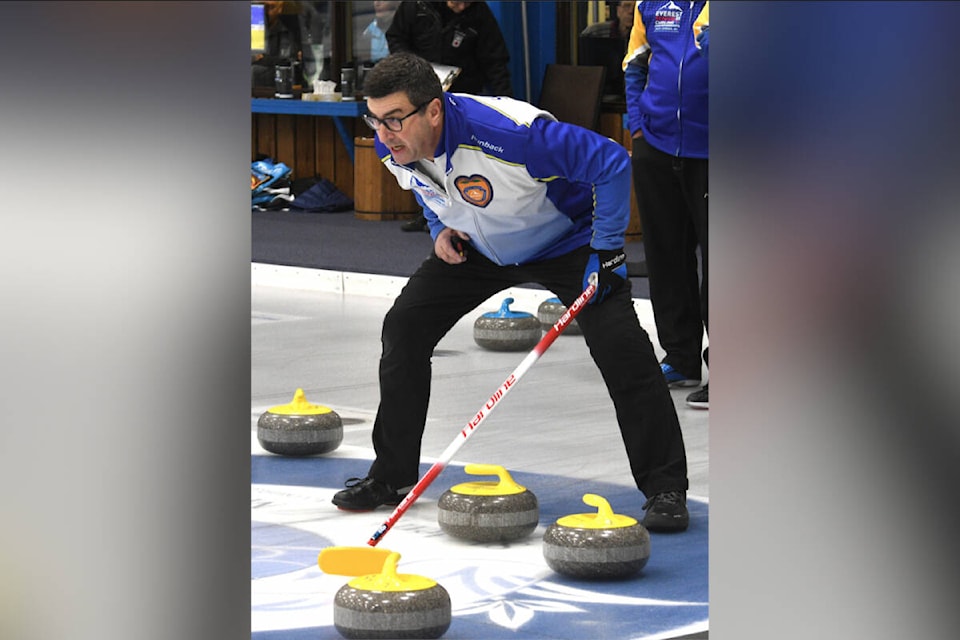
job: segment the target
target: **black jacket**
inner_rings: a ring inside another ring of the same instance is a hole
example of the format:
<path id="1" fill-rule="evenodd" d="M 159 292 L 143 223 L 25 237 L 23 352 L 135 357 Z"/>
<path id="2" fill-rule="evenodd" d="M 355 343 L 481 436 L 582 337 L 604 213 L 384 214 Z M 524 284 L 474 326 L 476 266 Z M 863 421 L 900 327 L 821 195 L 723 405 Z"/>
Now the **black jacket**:
<path id="1" fill-rule="evenodd" d="M 482 95 L 486 94 L 508 96 L 513 95 L 508 64 L 510 58 L 505 41 L 495 17 L 485 2 L 474 2 L 460 14 L 450 11 L 444 2 L 407 1 L 401 3 L 386 34 L 390 53 L 405 51 L 417 54 L 432 62 L 460 67 L 462 71 L 449 91 Z"/>
<path id="2" fill-rule="evenodd" d="M 264 55 L 252 61 L 252 72 L 253 86 L 274 86 L 274 69 L 276 65 L 287 64 L 298 61 L 302 46 L 300 26 L 296 15 L 280 15 L 274 23 L 267 25 L 267 31 L 265 39 L 266 45 Z M 302 70 L 298 65 L 294 85 L 303 83 Z"/>

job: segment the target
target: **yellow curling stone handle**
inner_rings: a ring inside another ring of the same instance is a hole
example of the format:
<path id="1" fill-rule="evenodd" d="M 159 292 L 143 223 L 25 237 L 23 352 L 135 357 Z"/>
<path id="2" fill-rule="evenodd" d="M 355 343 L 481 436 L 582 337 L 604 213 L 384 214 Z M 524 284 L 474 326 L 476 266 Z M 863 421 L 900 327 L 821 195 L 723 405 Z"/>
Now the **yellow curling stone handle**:
<path id="1" fill-rule="evenodd" d="M 302 389 L 298 388 L 295 393 L 292 401 L 288 404 L 271 407 L 267 412 L 283 415 L 315 415 L 329 413 L 333 411 L 328 407 L 311 403 L 306 400 L 305 395 Z"/>
<path id="2" fill-rule="evenodd" d="M 498 475 L 499 481 L 478 481 L 458 484 L 450 488 L 451 492 L 464 495 L 487 496 L 513 495 L 525 492 L 526 488 L 516 483 L 504 467 L 498 465 L 478 464 L 467 464 L 464 469 L 467 474 L 476 475 Z"/>
<path id="3" fill-rule="evenodd" d="M 400 556 L 398 552 L 392 552 L 387 556 L 380 574 L 373 574 L 356 577 L 348 582 L 349 586 L 359 590 L 381 592 L 419 591 L 429 589 L 437 585 L 436 581 L 422 576 L 397 573 L 397 566 Z"/>
<path id="4" fill-rule="evenodd" d="M 598 513 L 575 514 L 562 517 L 557 520 L 558 525 L 572 528 L 593 529 L 605 529 L 629 527 L 637 524 L 637 520 L 629 516 L 614 514 L 607 500 L 599 495 L 587 493 L 583 497 L 583 502 L 588 505 L 598 507 Z"/>

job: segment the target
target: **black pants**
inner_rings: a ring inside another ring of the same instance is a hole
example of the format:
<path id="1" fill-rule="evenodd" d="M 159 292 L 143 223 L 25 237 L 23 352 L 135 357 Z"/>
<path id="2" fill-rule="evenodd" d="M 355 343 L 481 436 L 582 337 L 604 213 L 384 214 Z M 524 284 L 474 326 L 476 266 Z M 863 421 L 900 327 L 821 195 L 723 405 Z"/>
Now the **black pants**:
<path id="1" fill-rule="evenodd" d="M 585 247 L 558 258 L 524 266 L 497 266 L 476 252 L 470 252 L 465 263 L 451 266 L 433 255 L 418 268 L 385 316 L 382 332 L 383 349 L 379 369 L 381 399 L 373 431 L 373 444 L 376 456 L 368 475 L 401 490 L 413 486 L 418 480 L 420 449 L 430 394 L 432 352 L 443 336 L 467 313 L 501 290 L 528 282 L 539 283 L 557 295 L 568 308 L 580 294 L 583 273 L 591 249 Z M 688 487 L 685 451 L 677 414 L 650 341 L 636 317 L 628 283 L 600 305 L 586 305 L 576 318 L 593 358 L 599 368 L 613 402 L 630 465 L 638 488 L 648 496 L 667 490 L 684 490 Z"/>
<path id="2" fill-rule="evenodd" d="M 640 214 L 651 301 L 660 344 L 666 353 L 664 361 L 688 378 L 701 379 L 701 353 L 704 331 L 708 329 L 708 159 L 677 158 L 653 148 L 642 137 L 633 140 L 632 166 L 635 189 Z M 702 277 L 698 275 L 697 247 L 700 251 L 700 270 Z M 708 362 L 708 352 L 703 351 L 703 362 Z"/>

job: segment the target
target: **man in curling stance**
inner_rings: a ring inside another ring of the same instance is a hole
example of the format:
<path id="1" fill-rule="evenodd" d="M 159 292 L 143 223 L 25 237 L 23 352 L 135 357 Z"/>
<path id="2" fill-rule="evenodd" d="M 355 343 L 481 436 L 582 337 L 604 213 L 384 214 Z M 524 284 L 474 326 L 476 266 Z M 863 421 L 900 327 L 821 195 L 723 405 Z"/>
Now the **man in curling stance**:
<path id="1" fill-rule="evenodd" d="M 686 455 L 677 414 L 649 337 L 638 322 L 626 276 L 624 237 L 629 218 L 631 167 L 626 149 L 609 139 L 579 126 L 558 122 L 552 115 L 518 99 L 444 93 L 429 62 L 413 54 L 399 53 L 384 58 L 365 78 L 368 112 L 363 119 L 376 133 L 375 150 L 402 188 L 412 190 L 423 209 L 434 243 L 434 252 L 411 277 L 384 318 L 379 376 L 381 397 L 372 437 L 376 456 L 365 479 L 348 479 L 346 488 L 335 495 L 332 503 L 345 510 L 368 511 L 383 505 L 397 505 L 418 480 L 420 449 L 430 394 L 432 352 L 443 336 L 466 314 L 499 291 L 533 281 L 554 292 L 568 308 L 586 287 L 591 273 L 598 274 L 597 292 L 576 318 L 613 401 L 634 481 L 645 497 L 643 524 L 652 531 L 683 531 L 688 527 Z"/>

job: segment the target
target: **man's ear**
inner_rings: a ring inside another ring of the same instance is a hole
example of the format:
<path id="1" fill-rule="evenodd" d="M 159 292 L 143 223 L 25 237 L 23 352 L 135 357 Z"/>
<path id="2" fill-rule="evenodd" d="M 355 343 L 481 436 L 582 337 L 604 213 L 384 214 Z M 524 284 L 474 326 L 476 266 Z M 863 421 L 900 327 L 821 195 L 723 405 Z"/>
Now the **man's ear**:
<path id="1" fill-rule="evenodd" d="M 425 107 L 426 114 L 431 123 L 437 123 L 439 120 L 442 113 L 442 103 L 440 98 L 435 98 Z"/>

